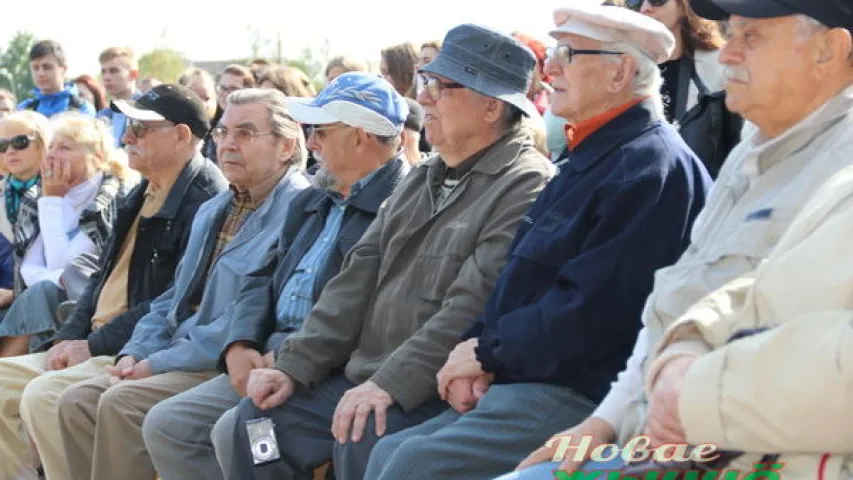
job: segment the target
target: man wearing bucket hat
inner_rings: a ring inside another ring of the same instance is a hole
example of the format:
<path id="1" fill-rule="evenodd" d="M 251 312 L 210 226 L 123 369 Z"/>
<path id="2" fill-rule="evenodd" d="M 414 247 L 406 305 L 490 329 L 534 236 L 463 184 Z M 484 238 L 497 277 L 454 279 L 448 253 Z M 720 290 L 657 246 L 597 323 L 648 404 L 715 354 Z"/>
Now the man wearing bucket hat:
<path id="1" fill-rule="evenodd" d="M 522 117 L 531 107 L 526 96 L 536 59 L 515 40 L 479 26 L 464 25 L 451 30 L 444 52 L 423 70 L 427 77 L 417 99 L 424 106 L 426 135 L 438 154 L 414 168 L 379 211 L 375 221 L 346 257 L 340 274 L 328 282 L 299 331 L 291 333 L 278 351 L 274 368 L 252 370 L 245 399 L 219 422 L 214 432 L 216 453 L 227 479 L 310 478 L 313 468 L 332 460 L 337 480 L 362 480 L 371 450 L 380 437 L 427 420 L 447 407 L 436 393 L 436 373 L 472 318 L 481 312 L 503 264 L 511 240 L 523 216 L 552 175 L 555 167 L 534 148 L 529 137 L 519 125 Z M 344 115 L 346 99 L 326 102 L 322 94 L 304 109 L 313 113 L 327 135 L 346 134 L 332 128 L 352 124 L 368 112 Z M 347 90 L 348 98 L 373 108 L 374 96 Z M 401 112 L 394 131 L 399 134 L 406 116 Z"/>
<path id="2" fill-rule="evenodd" d="M 853 163 L 849 154 L 853 147 L 853 39 L 853 2 L 846 0 L 693 0 L 692 7 L 698 14 L 717 20 L 729 18 L 732 36 L 719 58 L 728 69 L 727 107 L 751 122 L 741 142 L 730 154 L 692 234 L 690 247 L 677 263 L 659 271 L 642 316 L 644 326 L 625 369 L 593 415 L 565 432 L 574 436 L 588 435 L 592 440 L 590 450 L 601 443 L 624 443 L 641 433 L 649 433 L 656 443 L 715 443 L 721 448 L 776 454 L 791 448 L 783 439 L 800 439 L 794 452 L 841 451 L 817 439 L 832 439 L 832 435 L 802 412 L 804 420 L 792 423 L 790 404 L 783 402 L 784 415 L 773 417 L 775 405 L 763 401 L 789 399 L 769 383 L 774 373 L 796 384 L 796 373 L 777 367 L 774 356 L 796 358 L 794 351 L 769 349 L 764 357 L 749 356 L 740 370 L 713 363 L 748 344 L 734 342 L 728 347 L 725 334 L 712 339 L 698 332 L 723 332 L 717 327 L 728 323 L 754 283 L 756 267 L 766 260 L 803 206 L 833 175 Z M 821 466 L 821 455 L 782 456 L 785 466 L 782 478 L 817 478 L 823 470 L 826 479 L 837 478 L 842 457 L 836 455 Z M 557 446 L 556 442 L 534 451 L 520 467 L 551 460 Z M 552 478 L 553 462 L 522 471 L 524 480 Z M 585 462 L 568 458 L 560 468 L 571 473 Z M 747 469 L 761 458 L 760 454 L 740 457 Z M 785 294 L 801 304 L 810 304 L 790 288 Z M 816 396 L 843 406 L 832 393 L 822 392 Z M 676 323 L 662 349 L 657 349 L 669 327 Z M 849 425 L 838 421 L 831 424 L 849 434 Z M 815 403 L 809 406 L 824 413 L 835 411 Z M 748 340 L 757 346 L 772 335 Z M 703 356 L 713 346 L 722 352 Z M 802 276 L 793 272 L 784 283 Z M 813 390 L 803 387 L 802 392 L 814 397 Z M 801 428 L 798 433 L 790 433 L 791 426 Z"/>
<path id="3" fill-rule="evenodd" d="M 663 116 L 659 88 L 661 79 L 657 64 L 671 54 L 674 39 L 662 24 L 626 9 L 589 3 L 584 6 L 556 11 L 554 36 L 559 43 L 545 68 L 555 90 L 551 110 L 568 121 L 568 161 L 536 201 L 514 239 L 511 253 L 483 314 L 476 318 L 437 376 L 440 395 L 454 407 L 436 418 L 379 441 L 372 454 L 365 480 L 490 478 L 511 469 L 531 450 L 560 429 L 584 419 L 603 397 L 613 377 L 622 368 L 636 338 L 642 306 L 652 287 L 655 270 L 675 262 L 687 245 L 691 226 L 703 205 L 711 182 L 702 164 Z M 449 49 L 444 47 L 432 68 Z"/>

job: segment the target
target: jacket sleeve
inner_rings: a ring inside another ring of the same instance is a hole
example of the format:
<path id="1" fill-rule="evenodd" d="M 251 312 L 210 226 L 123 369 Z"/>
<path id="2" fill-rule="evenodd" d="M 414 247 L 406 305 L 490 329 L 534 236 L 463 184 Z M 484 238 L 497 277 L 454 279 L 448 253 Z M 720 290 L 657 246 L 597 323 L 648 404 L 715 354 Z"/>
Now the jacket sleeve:
<path id="1" fill-rule="evenodd" d="M 152 353 L 147 357 L 153 374 L 158 374 L 176 371 L 207 371 L 216 369 L 222 347 L 228 334 L 229 325 L 232 321 L 235 303 L 231 303 L 219 317 L 209 324 L 197 325 L 190 328 L 185 335 L 175 341 L 166 348 Z"/>
<path id="2" fill-rule="evenodd" d="M 494 207 L 492 216 L 483 226 L 474 251 L 463 263 L 456 278 L 450 285 L 439 310 L 413 335 L 395 350 L 380 367 L 371 379 L 397 401 L 404 410 L 409 411 L 437 395 L 436 375 L 447 359 L 450 351 L 460 340 L 462 333 L 483 310 L 507 258 L 507 250 L 513 239 L 524 214 L 528 211 L 545 184 L 539 172 L 530 172 L 518 180 Z"/>
<path id="3" fill-rule="evenodd" d="M 72 313 L 65 322 L 56 334 L 54 339 L 58 341 L 71 340 L 82 340 L 87 338 L 91 331 L 91 319 L 95 312 L 96 304 L 94 293 L 101 280 L 104 269 L 100 268 L 91 276 L 85 289 L 77 301 Z"/>
<path id="4" fill-rule="evenodd" d="M 113 356 L 118 354 L 126 343 L 130 340 L 137 322 L 149 312 L 151 303 L 150 299 L 138 303 L 124 313 L 113 318 L 99 329 L 90 333 L 87 338 L 90 351 L 93 356 L 99 356 L 106 355 Z"/>
<path id="5" fill-rule="evenodd" d="M 813 313 L 791 320 L 780 326 L 733 342 L 697 359 L 685 377 L 679 400 L 679 413 L 689 444 L 712 443 L 721 448 L 760 452 L 801 453 L 848 452 L 853 442 L 853 347 L 853 310 Z"/>
<path id="6" fill-rule="evenodd" d="M 591 212 L 591 227 L 577 254 L 565 260 L 559 268 L 556 279 L 537 301 L 507 313 L 484 329 L 480 336 L 477 356 L 485 370 L 505 377 L 529 380 L 563 378 L 575 372 L 594 371 L 598 364 L 608 358 L 609 352 L 603 345 L 613 345 L 615 332 L 638 332 L 640 325 L 639 313 L 652 285 L 655 270 L 676 261 L 683 249 L 684 229 L 690 225 L 689 209 L 693 199 L 684 178 L 674 174 L 664 178 L 653 172 L 627 182 L 614 182 L 603 185 L 594 195 L 603 199 Z M 522 255 L 525 248 L 536 248 L 522 241 L 515 252 Z M 526 236 L 541 235 L 534 227 Z"/>
<path id="7" fill-rule="evenodd" d="M 220 349 L 217 364 L 217 369 L 227 374 L 227 366 L 225 360 L 225 356 L 230 346 L 238 342 L 245 342 L 260 352 L 264 354 L 264 346 L 275 328 L 273 281 L 273 275 L 278 263 L 277 257 L 278 247 L 274 246 L 267 254 L 267 259 L 263 267 L 247 276 L 243 281 L 233 307 L 232 319 L 225 340 Z"/>
<path id="8" fill-rule="evenodd" d="M 130 340 L 119 353 L 119 357 L 130 355 L 137 361 L 143 360 L 153 353 L 165 348 L 170 344 L 173 330 L 168 320 L 168 314 L 172 306 L 175 293 L 175 287 L 173 283 L 166 291 L 151 302 L 150 309 L 148 313 L 140 319 L 134 329 Z M 178 276 L 181 268 L 179 263 Z M 183 264 L 183 258 L 180 263 Z"/>
<path id="9" fill-rule="evenodd" d="M 356 347 L 369 302 L 373 298 L 381 259 L 380 239 L 388 206 L 396 197 L 396 193 L 381 206 L 376 218 L 359 241 L 346 256 L 343 262 L 341 272 L 327 283 L 314 307 L 306 318 L 300 330 L 291 333 L 281 346 L 276 356 L 276 367 L 290 376 L 305 387 L 313 388 L 328 375 L 329 371 L 344 364 Z"/>

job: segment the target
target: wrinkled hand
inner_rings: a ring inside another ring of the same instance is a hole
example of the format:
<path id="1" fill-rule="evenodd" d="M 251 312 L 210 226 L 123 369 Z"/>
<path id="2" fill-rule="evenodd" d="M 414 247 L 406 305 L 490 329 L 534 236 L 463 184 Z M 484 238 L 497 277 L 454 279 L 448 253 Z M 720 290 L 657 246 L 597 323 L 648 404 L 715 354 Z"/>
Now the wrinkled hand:
<path id="1" fill-rule="evenodd" d="M 12 304 L 14 300 L 14 291 L 7 289 L 0 289 L 0 308 L 5 308 Z"/>
<path id="2" fill-rule="evenodd" d="M 225 361 L 228 369 L 229 380 L 231 385 L 240 397 L 245 397 L 249 376 L 252 370 L 265 367 L 264 360 L 259 352 L 243 343 L 236 343 L 231 345 L 226 353 Z"/>
<path id="3" fill-rule="evenodd" d="M 485 394 L 494 378 L 494 374 L 485 374 L 478 377 L 468 378 L 458 378 L 451 381 L 447 390 L 448 394 L 446 400 L 454 410 L 461 414 L 463 414 L 473 409 Z"/>
<path id="4" fill-rule="evenodd" d="M 138 380 L 150 377 L 152 373 L 149 362 L 145 360 L 138 362 L 130 355 L 121 358 L 115 366 L 108 366 L 105 370 L 111 376 L 110 383 L 114 384 L 122 380 Z"/>
<path id="5" fill-rule="evenodd" d="M 292 395 L 295 389 L 294 381 L 286 374 L 280 370 L 268 368 L 254 369 L 250 372 L 246 390 L 248 397 L 252 398 L 254 405 L 263 410 L 268 410 L 279 406 L 285 403 Z"/>
<path id="6" fill-rule="evenodd" d="M 45 368 L 48 370 L 61 370 L 67 367 L 67 357 L 64 356 L 64 351 L 70 342 L 67 341 L 61 341 L 56 343 L 48 350 L 47 355 Z"/>
<path id="7" fill-rule="evenodd" d="M 480 363 L 476 358 L 475 349 L 479 343 L 476 337 L 462 343 L 458 344 L 450 354 L 446 363 L 438 373 L 436 377 L 438 382 L 438 391 L 440 396 L 443 400 L 447 400 L 448 391 L 448 387 L 451 381 L 458 378 L 474 378 L 479 377 L 485 374 Z"/>
<path id="8" fill-rule="evenodd" d="M 646 428 L 646 432 L 650 437 L 652 446 L 657 446 L 665 444 L 686 444 L 686 438 L 680 421 L 679 408 L 679 398 L 686 373 L 698 357 L 694 356 L 682 356 L 672 360 L 663 367 L 654 382 L 649 399 Z"/>
<path id="9" fill-rule="evenodd" d="M 41 164 L 42 184 L 43 195 L 47 196 L 64 197 L 73 186 L 74 182 L 72 178 L 71 165 L 69 161 L 54 160 L 48 156 Z"/>
<path id="10" fill-rule="evenodd" d="M 613 443 L 616 439 L 616 435 L 611 425 L 604 420 L 594 417 L 590 417 L 580 424 L 552 437 L 541 447 L 533 452 L 517 466 L 515 470 L 521 470 L 545 462 L 552 462 L 559 453 L 563 458 L 559 469 L 571 474 L 576 471 L 589 460 L 589 455 L 597 446 Z M 592 440 L 585 458 L 576 460 L 573 455 L 579 450 L 567 448 L 566 441 L 561 439 L 571 437 L 568 445 L 579 445 L 586 434 Z"/>
<path id="11" fill-rule="evenodd" d="M 62 357 L 64 360 L 65 368 L 74 366 L 84 362 L 92 358 L 92 357 L 87 340 L 74 340 L 63 342 L 66 346 L 62 353 Z"/>
<path id="12" fill-rule="evenodd" d="M 394 399 L 371 380 L 347 391 L 337 405 L 333 418 L 332 433 L 339 444 L 347 444 L 351 426 L 352 428 L 351 442 L 358 443 L 362 438 L 370 413 L 375 411 L 375 432 L 378 437 L 382 437 L 386 433 L 387 419 L 387 408 L 394 404 Z"/>

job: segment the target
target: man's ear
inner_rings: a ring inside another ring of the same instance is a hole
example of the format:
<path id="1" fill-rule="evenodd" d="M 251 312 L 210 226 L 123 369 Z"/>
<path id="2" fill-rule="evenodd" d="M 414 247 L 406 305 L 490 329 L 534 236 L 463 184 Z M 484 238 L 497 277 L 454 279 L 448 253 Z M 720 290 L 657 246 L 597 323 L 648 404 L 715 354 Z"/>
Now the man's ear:
<path id="1" fill-rule="evenodd" d="M 851 57 L 851 52 L 853 52 L 853 39 L 849 30 L 840 28 L 833 28 L 823 33 L 817 44 L 818 51 L 816 64 L 818 69 L 831 65 L 847 65 Z"/>
<path id="2" fill-rule="evenodd" d="M 280 159 L 283 163 L 287 163 L 292 157 L 295 152 L 297 144 L 296 139 L 286 138 L 282 138 L 281 141 L 280 155 Z"/>
<path id="3" fill-rule="evenodd" d="M 495 123 L 499 122 L 502 116 L 504 108 L 511 108 L 502 101 L 494 98 L 488 97 L 486 107 L 484 118 L 487 123 Z"/>
<path id="4" fill-rule="evenodd" d="M 191 143 L 193 138 L 193 133 L 187 125 L 183 124 L 179 124 L 177 127 L 178 138 L 181 143 L 188 142 L 186 143 Z"/>
<path id="5" fill-rule="evenodd" d="M 129 75 L 131 79 L 135 81 L 138 80 L 139 76 L 139 71 L 137 70 L 131 70 Z"/>
<path id="6" fill-rule="evenodd" d="M 615 93 L 623 91 L 627 85 L 634 81 L 637 70 L 637 62 L 631 55 L 623 54 L 618 68 L 616 70 L 608 87 L 608 91 Z"/>

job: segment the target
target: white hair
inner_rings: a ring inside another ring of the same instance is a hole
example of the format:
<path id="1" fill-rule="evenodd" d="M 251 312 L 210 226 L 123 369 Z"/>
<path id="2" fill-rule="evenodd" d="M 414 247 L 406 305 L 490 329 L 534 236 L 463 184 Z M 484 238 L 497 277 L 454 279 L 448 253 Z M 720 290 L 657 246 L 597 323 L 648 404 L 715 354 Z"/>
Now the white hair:
<path id="1" fill-rule="evenodd" d="M 821 22 L 813 18 L 803 14 L 797 14 L 795 17 L 799 23 L 798 36 L 799 41 L 809 38 L 817 32 L 827 29 L 828 27 Z"/>
<path id="2" fill-rule="evenodd" d="M 639 48 L 632 44 L 624 42 L 601 42 L 601 49 L 623 52 L 633 58 L 636 64 L 636 72 L 633 81 L 633 93 L 639 97 L 648 97 L 652 100 L 656 112 L 662 117 L 664 116 L 664 109 L 661 91 L 663 80 L 660 69 L 653 59 L 642 52 Z M 620 61 L 617 56 L 612 56 L 612 61 L 616 62 Z"/>

